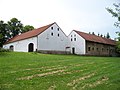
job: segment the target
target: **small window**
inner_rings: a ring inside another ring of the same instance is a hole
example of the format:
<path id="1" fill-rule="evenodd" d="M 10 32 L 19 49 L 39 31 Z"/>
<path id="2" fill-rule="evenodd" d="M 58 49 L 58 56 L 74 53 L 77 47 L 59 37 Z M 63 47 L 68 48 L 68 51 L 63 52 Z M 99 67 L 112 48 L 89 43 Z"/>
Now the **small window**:
<path id="1" fill-rule="evenodd" d="M 76 34 L 74 34 L 74 37 L 76 37 Z"/>
<path id="2" fill-rule="evenodd" d="M 71 40 L 72 42 L 72 37 Z"/>
<path id="3" fill-rule="evenodd" d="M 92 49 L 94 52 L 94 47 Z"/>
<path id="4" fill-rule="evenodd" d="M 51 36 L 53 36 L 53 33 L 51 33 Z"/>
<path id="5" fill-rule="evenodd" d="M 103 47 L 102 50 L 103 51 L 104 51 Z"/>
<path id="6" fill-rule="evenodd" d="M 59 28 L 56 29 L 59 31 Z"/>
<path id="7" fill-rule="evenodd" d="M 92 48 L 88 47 L 88 51 L 90 51 L 90 49 Z"/>
<path id="8" fill-rule="evenodd" d="M 110 49 L 107 49 L 107 53 L 109 50 Z"/>
<path id="9" fill-rule="evenodd" d="M 59 38 L 59 33 L 58 36 Z"/>
<path id="10" fill-rule="evenodd" d="M 71 36 L 72 38 L 72 35 Z"/>
<path id="11" fill-rule="evenodd" d="M 53 30 L 53 27 L 50 28 Z"/>
<path id="12" fill-rule="evenodd" d="M 76 41 L 76 38 L 74 38 L 74 41 Z"/>
<path id="13" fill-rule="evenodd" d="M 98 51 L 98 48 L 95 49 Z"/>

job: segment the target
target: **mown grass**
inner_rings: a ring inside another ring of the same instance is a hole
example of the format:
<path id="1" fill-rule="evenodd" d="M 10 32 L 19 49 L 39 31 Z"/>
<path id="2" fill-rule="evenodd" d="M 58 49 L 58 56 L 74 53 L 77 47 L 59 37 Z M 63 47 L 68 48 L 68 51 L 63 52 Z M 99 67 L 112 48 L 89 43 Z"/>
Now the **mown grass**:
<path id="1" fill-rule="evenodd" d="M 5 52 L 0 54 L 0 90 L 120 90 L 120 58 L 116 57 L 93 57 L 83 56 L 65 55 L 50 55 L 46 54 L 30 53 L 25 53 L 11 52 L 5 53 Z"/>

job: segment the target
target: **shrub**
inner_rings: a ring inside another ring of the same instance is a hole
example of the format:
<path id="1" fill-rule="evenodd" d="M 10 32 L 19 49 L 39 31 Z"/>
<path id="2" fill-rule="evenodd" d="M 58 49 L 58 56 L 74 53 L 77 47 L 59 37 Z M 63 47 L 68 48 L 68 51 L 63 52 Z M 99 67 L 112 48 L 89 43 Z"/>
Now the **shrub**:
<path id="1" fill-rule="evenodd" d="M 8 49 L 0 48 L 0 52 L 10 52 L 10 50 Z"/>

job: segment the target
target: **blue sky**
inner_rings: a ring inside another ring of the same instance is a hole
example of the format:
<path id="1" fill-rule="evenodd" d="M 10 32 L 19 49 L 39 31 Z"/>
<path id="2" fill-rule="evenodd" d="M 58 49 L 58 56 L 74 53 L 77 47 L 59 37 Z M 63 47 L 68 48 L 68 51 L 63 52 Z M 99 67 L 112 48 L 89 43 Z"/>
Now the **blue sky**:
<path id="1" fill-rule="evenodd" d="M 38 28 L 44 25 L 51 24 L 49 23 L 57 22 L 58 24 L 67 35 L 73 30 L 77 30 L 85 32 L 94 32 L 97 34 L 99 33 L 104 35 L 105 34 L 108 32 L 109 32 L 111 37 L 113 38 L 117 37 L 116 36 L 115 32 L 119 30 L 120 32 L 119 28 L 117 28 L 113 25 L 115 21 L 115 18 L 111 17 L 111 15 L 107 12 L 105 8 L 108 7 L 113 7 L 113 3 L 116 3 L 120 1 L 118 0 L 0 0 L 0 19 L 6 21 L 7 21 L 14 17 L 18 18 L 23 24 L 28 25 L 26 24 L 32 25 L 36 28 Z"/>

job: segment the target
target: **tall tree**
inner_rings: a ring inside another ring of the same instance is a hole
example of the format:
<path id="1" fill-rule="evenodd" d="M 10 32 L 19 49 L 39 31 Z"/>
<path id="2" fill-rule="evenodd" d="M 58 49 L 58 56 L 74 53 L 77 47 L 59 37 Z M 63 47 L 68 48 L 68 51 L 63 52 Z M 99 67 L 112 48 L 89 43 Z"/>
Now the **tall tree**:
<path id="1" fill-rule="evenodd" d="M 3 45 L 7 40 L 7 31 L 6 30 L 7 24 L 3 23 L 5 22 L 1 20 L 0 23 L 0 47 L 4 46 Z"/>
<path id="2" fill-rule="evenodd" d="M 117 46 L 117 50 L 120 54 L 120 32 L 117 32 L 118 36 L 117 41 L 118 39 L 117 44 L 116 48 Z"/>
<path id="3" fill-rule="evenodd" d="M 0 23 L 0 47 L 2 47 L 5 42 L 11 38 L 19 34 L 27 31 L 35 29 L 34 28 L 34 27 L 30 25 L 26 25 L 25 28 L 22 23 L 21 24 L 21 20 L 20 22 L 17 18 L 12 18 L 11 20 L 6 23 L 3 23 L 5 22 L 1 20 Z"/>
<path id="4" fill-rule="evenodd" d="M 10 34 L 9 38 L 11 38 L 21 33 L 23 29 L 23 24 L 21 23 L 22 22 L 17 19 L 18 18 L 13 18 L 9 21 L 8 22 L 8 29 Z"/>
<path id="5" fill-rule="evenodd" d="M 114 9 L 114 10 L 110 8 L 106 8 L 108 12 L 112 14 L 113 17 L 117 18 L 117 20 L 114 25 L 119 28 L 120 28 L 120 3 L 116 4 L 113 4 L 115 8 Z M 117 47 L 117 50 L 120 54 L 120 31 L 118 31 L 117 34 L 118 34 L 118 38 L 116 39 L 118 39 L 116 47 Z"/>
<path id="6" fill-rule="evenodd" d="M 114 10 L 110 8 L 106 8 L 108 12 L 112 14 L 113 17 L 117 18 L 117 20 L 114 25 L 115 25 L 115 26 L 120 28 L 120 3 L 116 4 L 115 3 L 113 4 L 115 8 L 114 9 Z"/>
<path id="7" fill-rule="evenodd" d="M 26 25 L 26 27 L 25 25 L 22 31 L 22 33 L 29 31 L 34 29 L 34 27 L 30 25 Z"/>

